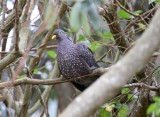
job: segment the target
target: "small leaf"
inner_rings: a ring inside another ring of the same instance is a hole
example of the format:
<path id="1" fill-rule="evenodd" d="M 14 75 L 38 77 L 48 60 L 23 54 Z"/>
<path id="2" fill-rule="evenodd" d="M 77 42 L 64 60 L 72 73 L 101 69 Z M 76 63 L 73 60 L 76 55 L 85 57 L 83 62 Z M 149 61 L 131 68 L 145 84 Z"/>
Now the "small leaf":
<path id="1" fill-rule="evenodd" d="M 154 101 L 159 102 L 160 102 L 160 97 L 154 97 Z"/>
<path id="2" fill-rule="evenodd" d="M 118 16 L 123 19 L 131 19 L 131 15 L 125 11 L 123 10 L 119 10 L 117 13 Z"/>
<path id="3" fill-rule="evenodd" d="M 143 13 L 142 12 L 142 10 L 137 10 L 132 13 L 137 14 Z"/>
<path id="4" fill-rule="evenodd" d="M 39 69 L 35 68 L 33 73 L 36 74 L 39 72 Z"/>
<path id="5" fill-rule="evenodd" d="M 56 59 L 56 53 L 53 51 L 49 51 L 51 50 L 47 51 L 47 53 L 50 57 L 54 59 L 55 57 Z"/>
<path id="6" fill-rule="evenodd" d="M 100 117 L 111 117 L 111 113 L 105 110 L 105 109 L 102 109 L 98 110 L 98 111 L 100 115 Z"/>
<path id="7" fill-rule="evenodd" d="M 122 94 L 125 94 L 130 93 L 130 89 L 128 88 L 122 88 L 121 91 Z"/>
<path id="8" fill-rule="evenodd" d="M 78 38 L 78 41 L 84 41 L 85 40 L 85 36 L 80 34 Z"/>
<path id="9" fill-rule="evenodd" d="M 90 48 L 93 52 L 94 51 L 99 47 L 100 47 L 100 46 L 99 42 L 95 42 L 91 44 Z"/>
<path id="10" fill-rule="evenodd" d="M 111 32 L 103 32 L 103 34 L 104 38 L 109 39 L 113 39 L 113 36 Z"/>
<path id="11" fill-rule="evenodd" d="M 72 31 L 77 32 L 80 28 L 81 24 L 81 20 L 80 19 L 82 14 L 81 11 L 81 5 L 78 1 L 73 7 L 71 11 L 70 20 L 70 24 Z"/>
<path id="12" fill-rule="evenodd" d="M 151 114 L 151 113 L 156 111 L 158 107 L 158 104 L 156 103 L 154 103 L 150 105 L 147 110 L 147 114 Z"/>
<path id="13" fill-rule="evenodd" d="M 128 106 L 124 104 L 123 103 L 122 109 L 121 107 L 118 113 L 118 117 L 127 117 L 129 110 Z"/>
<path id="14" fill-rule="evenodd" d="M 122 105 L 119 100 L 116 100 L 113 102 L 115 106 L 115 108 L 119 109 L 123 106 Z"/>
<path id="15" fill-rule="evenodd" d="M 138 25 L 140 28 L 144 30 L 145 28 L 146 30 L 146 26 L 142 23 L 138 23 Z"/>
<path id="16" fill-rule="evenodd" d="M 138 99 L 137 98 L 139 97 L 137 96 L 132 94 L 128 94 L 127 96 L 128 100 Z"/>
<path id="17" fill-rule="evenodd" d="M 93 28 L 98 31 L 100 28 L 100 21 L 101 23 L 100 19 L 99 14 L 97 11 L 97 7 L 93 2 L 91 3 L 90 4 L 90 8 L 88 12 L 88 15 L 89 21 Z"/>
<path id="18" fill-rule="evenodd" d="M 82 27 L 87 34 L 89 35 L 90 33 L 90 26 L 88 21 L 87 14 L 83 14 L 81 18 L 82 23 Z"/>
<path id="19" fill-rule="evenodd" d="M 44 23 L 45 21 L 47 25 L 46 28 L 49 29 L 52 27 L 56 19 L 57 15 L 56 9 L 55 8 L 51 2 L 50 1 L 47 5 L 46 12 L 44 15 L 45 15 L 44 18 Z M 51 17 L 52 15 L 52 19 Z"/>

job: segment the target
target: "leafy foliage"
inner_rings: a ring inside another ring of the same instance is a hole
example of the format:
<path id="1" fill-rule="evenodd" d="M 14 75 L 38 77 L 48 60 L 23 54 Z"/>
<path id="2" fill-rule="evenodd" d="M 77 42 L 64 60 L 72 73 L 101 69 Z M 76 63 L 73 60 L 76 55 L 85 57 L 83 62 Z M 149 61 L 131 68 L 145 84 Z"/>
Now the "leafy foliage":
<path id="1" fill-rule="evenodd" d="M 114 40 L 113 34 L 109 31 L 104 31 L 106 32 L 101 32 L 103 33 L 99 32 L 99 35 L 104 39 L 106 40 L 104 41 L 107 41 L 111 39 Z"/>
<path id="2" fill-rule="evenodd" d="M 48 8 L 47 6 L 45 15 L 44 20 L 44 21 L 48 23 L 45 24 L 47 25 L 46 28 L 49 29 L 52 27 L 55 22 L 57 16 L 57 12 L 56 11 L 53 7 L 53 4 L 49 3 L 47 4 Z M 52 18 L 49 17 L 52 16 Z"/>
<path id="3" fill-rule="evenodd" d="M 35 68 L 33 73 L 36 74 L 39 72 L 39 69 Z"/>
<path id="4" fill-rule="evenodd" d="M 92 43 L 91 44 L 90 48 L 93 52 L 94 51 L 99 47 L 100 47 L 100 43 L 98 42 L 94 42 Z"/>
<path id="5" fill-rule="evenodd" d="M 119 100 L 116 100 L 114 101 L 109 104 L 108 103 L 103 105 L 101 109 L 98 111 L 101 116 L 102 117 L 112 117 L 112 114 L 114 114 L 113 111 L 114 109 L 118 110 L 117 117 L 127 117 L 129 110 L 128 106 L 125 104 L 121 104 Z"/>
<path id="6" fill-rule="evenodd" d="M 160 116 L 160 97 L 155 97 L 154 100 L 155 102 L 150 105 L 147 110 L 147 114 L 155 113 L 156 116 Z"/>
<path id="7" fill-rule="evenodd" d="M 123 19 L 129 19 L 133 18 L 133 16 L 125 11 L 123 10 L 119 10 L 117 13 L 118 16 Z M 140 10 L 135 11 L 133 13 L 135 14 L 139 14 L 143 12 Z"/>
<path id="8" fill-rule="evenodd" d="M 129 109 L 127 105 L 123 104 L 122 104 L 120 109 L 118 113 L 118 117 L 127 117 Z"/>
<path id="9" fill-rule="evenodd" d="M 123 10 L 119 10 L 117 13 L 118 16 L 123 19 L 131 19 L 131 15 L 125 11 Z"/>
<path id="10" fill-rule="evenodd" d="M 72 31 L 77 32 L 79 32 L 77 31 L 81 28 L 83 28 L 83 29 L 88 35 L 90 32 L 90 27 L 89 22 L 92 23 L 94 28 L 96 29 L 98 26 L 99 21 L 98 17 L 98 13 L 96 9 L 95 11 L 96 7 L 93 2 L 93 1 L 90 0 L 86 1 L 83 0 L 81 1 L 76 2 L 72 9 L 70 17 L 70 24 Z"/>
<path id="11" fill-rule="evenodd" d="M 107 109 L 103 109 L 103 108 L 99 110 L 98 111 L 100 115 L 100 117 L 111 117 L 111 113 L 107 111 L 105 110 Z"/>
<path id="12" fill-rule="evenodd" d="M 150 4 L 154 3 L 153 2 L 157 4 L 158 3 L 160 3 L 160 0 L 148 0 L 149 5 Z"/>
<path id="13" fill-rule="evenodd" d="M 47 53 L 50 57 L 54 59 L 54 57 L 55 59 L 57 55 L 56 54 L 54 51 L 49 50 L 48 52 L 47 50 Z"/>

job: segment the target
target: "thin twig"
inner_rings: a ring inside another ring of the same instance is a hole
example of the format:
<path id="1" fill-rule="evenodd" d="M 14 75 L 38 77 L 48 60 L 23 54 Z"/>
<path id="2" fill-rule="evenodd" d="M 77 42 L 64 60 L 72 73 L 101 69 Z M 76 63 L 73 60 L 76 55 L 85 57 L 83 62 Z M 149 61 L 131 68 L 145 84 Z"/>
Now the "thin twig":
<path id="1" fill-rule="evenodd" d="M 128 84 L 124 86 L 125 88 L 136 87 L 148 89 L 154 91 L 159 91 L 160 87 L 152 86 L 148 85 L 144 83 L 131 83 L 133 84 Z"/>
<path id="2" fill-rule="evenodd" d="M 46 46 L 46 49 L 51 49 L 59 47 L 56 45 L 50 45 L 52 46 Z M 44 46 L 43 45 L 38 48 L 32 48 L 31 51 L 36 51 L 40 48 Z"/>
<path id="3" fill-rule="evenodd" d="M 16 0 L 15 3 L 15 31 L 16 37 L 15 46 L 15 50 L 18 51 L 19 49 L 18 45 L 19 41 L 19 9 L 18 0 Z"/>
<path id="4" fill-rule="evenodd" d="M 5 51 L 6 47 L 7 39 L 5 36 L 5 29 L 6 31 L 4 23 L 5 21 L 6 7 L 7 0 L 5 0 L 3 1 L 3 5 L 2 14 L 3 12 L 2 16 L 1 29 L 1 39 L 3 39 L 2 44 L 2 51 Z M 1 55 L 1 57 L 4 57 L 4 55 Z"/>

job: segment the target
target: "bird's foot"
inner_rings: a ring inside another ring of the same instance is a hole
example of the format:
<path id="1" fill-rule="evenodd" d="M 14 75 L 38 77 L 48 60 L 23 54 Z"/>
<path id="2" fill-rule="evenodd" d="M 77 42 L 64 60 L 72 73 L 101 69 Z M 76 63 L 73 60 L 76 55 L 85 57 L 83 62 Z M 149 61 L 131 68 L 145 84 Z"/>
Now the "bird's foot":
<path id="1" fill-rule="evenodd" d="M 89 68 L 93 71 L 96 69 L 97 69 L 97 67 L 93 66 Z"/>

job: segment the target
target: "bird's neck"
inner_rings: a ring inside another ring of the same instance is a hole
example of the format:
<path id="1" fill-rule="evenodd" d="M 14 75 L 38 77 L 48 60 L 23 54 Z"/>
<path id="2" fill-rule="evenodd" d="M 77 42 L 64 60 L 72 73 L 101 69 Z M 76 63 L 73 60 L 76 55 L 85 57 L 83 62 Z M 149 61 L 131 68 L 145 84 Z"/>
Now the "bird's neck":
<path id="1" fill-rule="evenodd" d="M 65 39 L 67 40 L 61 40 L 58 44 L 58 49 L 63 50 L 65 51 L 70 49 L 74 44 L 73 43 L 71 40 Z"/>

